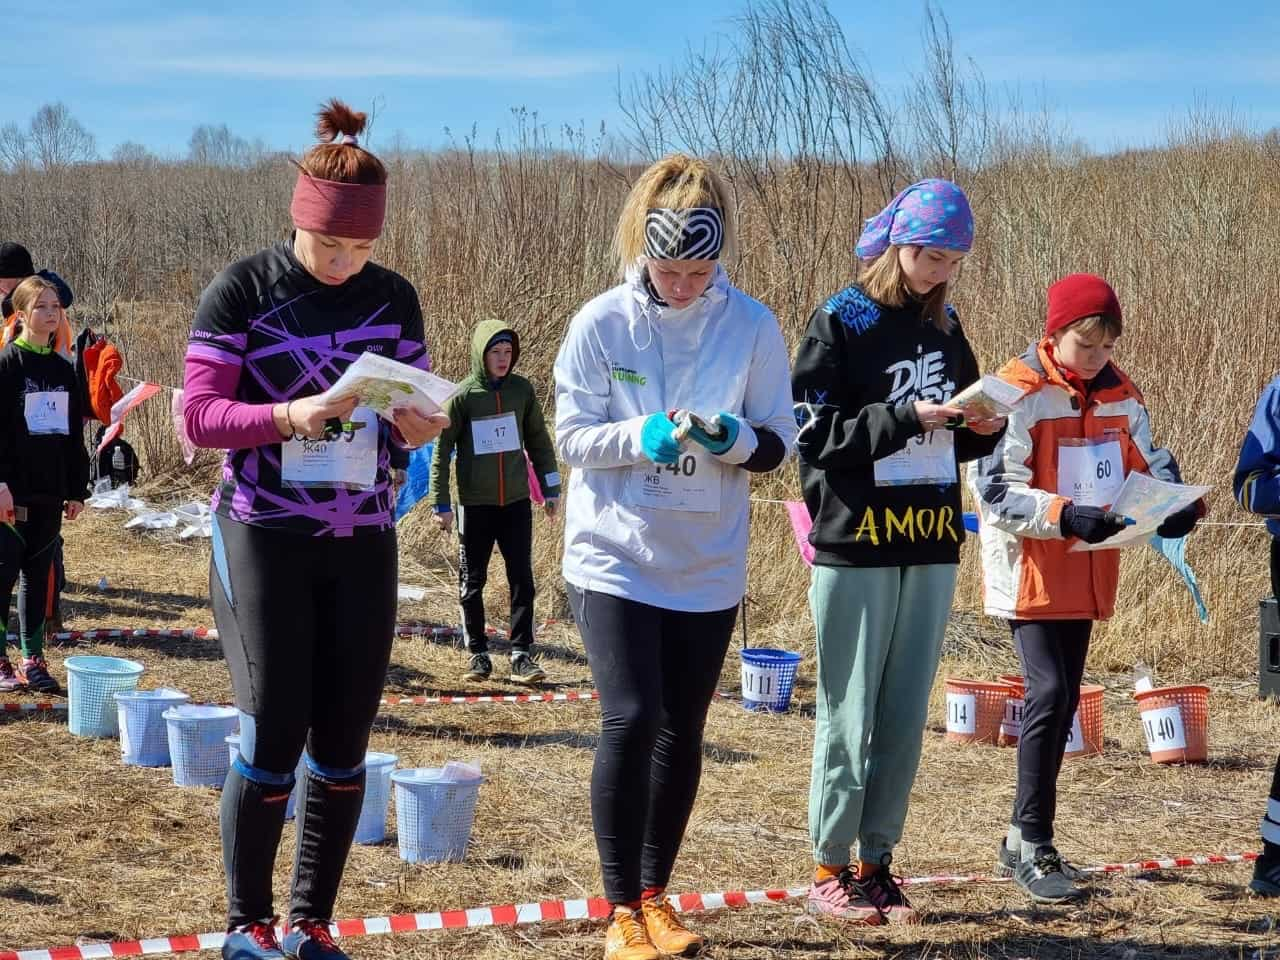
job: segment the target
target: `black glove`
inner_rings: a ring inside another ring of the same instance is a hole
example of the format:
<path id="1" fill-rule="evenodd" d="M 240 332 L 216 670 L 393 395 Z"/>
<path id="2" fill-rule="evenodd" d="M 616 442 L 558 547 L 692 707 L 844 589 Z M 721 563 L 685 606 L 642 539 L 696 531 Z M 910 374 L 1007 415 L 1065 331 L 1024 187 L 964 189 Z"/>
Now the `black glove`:
<path id="1" fill-rule="evenodd" d="M 1095 507 L 1070 504 L 1063 509 L 1060 522 L 1060 528 L 1064 538 L 1076 537 L 1090 544 L 1098 544 L 1122 531 L 1126 525 L 1123 515 Z"/>
<path id="2" fill-rule="evenodd" d="M 1194 527 L 1199 518 L 1198 504 L 1193 504 L 1166 517 L 1157 529 L 1157 535 L 1166 539 L 1177 539 L 1187 536 Z"/>

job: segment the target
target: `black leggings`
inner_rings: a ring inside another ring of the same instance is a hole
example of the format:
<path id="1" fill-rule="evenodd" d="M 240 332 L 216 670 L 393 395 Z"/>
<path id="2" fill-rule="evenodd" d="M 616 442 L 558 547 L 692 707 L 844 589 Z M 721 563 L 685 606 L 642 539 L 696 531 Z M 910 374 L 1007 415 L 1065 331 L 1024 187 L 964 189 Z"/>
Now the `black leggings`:
<path id="1" fill-rule="evenodd" d="M 493 547 L 497 545 L 504 561 L 510 593 L 510 640 L 512 653 L 529 652 L 532 646 L 535 585 L 532 568 L 532 510 L 530 501 L 526 499 L 507 505 L 458 506 L 460 605 L 467 648 L 472 654 L 488 652 L 483 594 Z"/>
<path id="2" fill-rule="evenodd" d="M 227 882 L 229 927 L 273 916 L 272 871 L 297 762 L 306 745 L 307 771 L 300 793 L 290 919 L 330 920 L 363 800 L 365 751 L 382 692 L 394 632 L 397 598 L 397 544 L 394 530 L 351 538 L 305 537 L 242 524 L 216 516 L 210 581 L 211 603 L 241 716 L 241 754 L 226 778 L 221 805 L 222 843 Z"/>
<path id="3" fill-rule="evenodd" d="M 666 887 L 695 800 L 701 773 L 703 728 L 736 619 L 737 608 L 705 613 L 671 611 L 568 585 L 568 595 L 600 697 L 602 723 L 591 779 L 592 818 L 607 899 L 614 904 L 634 903 L 646 888 Z"/>
<path id="4" fill-rule="evenodd" d="M 1058 620 L 1054 621 L 1012 621 L 1011 626 L 1016 650 L 1022 665 L 1025 687 L 1023 715 L 1017 748 L 1018 781 L 1012 823 L 1020 828 L 1023 841 L 1034 844 L 1049 844 L 1053 841 L 1057 794 L 1057 780 L 1078 702 L 1093 620 Z"/>
<path id="5" fill-rule="evenodd" d="M 24 656 L 40 656 L 43 652 L 44 631 L 54 557 L 60 542 L 62 508 L 50 505 L 26 506 L 26 519 L 0 525 L 0 626 L 6 636 L 0 651 L 7 652 L 9 619 L 14 589 L 22 576 L 23 585 L 19 593 L 19 615 L 21 651 Z"/>

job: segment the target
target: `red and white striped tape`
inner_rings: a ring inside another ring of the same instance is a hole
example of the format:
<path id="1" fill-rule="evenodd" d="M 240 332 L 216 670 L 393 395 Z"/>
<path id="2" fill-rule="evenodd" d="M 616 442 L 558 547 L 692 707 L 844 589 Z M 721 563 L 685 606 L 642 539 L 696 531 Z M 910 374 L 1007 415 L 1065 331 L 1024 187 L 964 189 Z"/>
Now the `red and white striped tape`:
<path id="1" fill-rule="evenodd" d="M 421 706 L 442 704 L 447 705 L 462 705 L 512 703 L 532 703 L 598 701 L 599 693 L 595 690 L 575 690 L 571 691 L 503 695 L 451 695 L 429 696 L 393 697 L 381 699 L 380 706 Z"/>
<path id="2" fill-rule="evenodd" d="M 68 711 L 68 704 L 61 702 L 2 702 L 0 706 L 0 713 L 37 713 L 44 712 L 59 713 Z"/>
<path id="3" fill-rule="evenodd" d="M 609 917 L 612 908 L 603 897 L 496 906 L 339 921 L 331 925 L 333 936 L 347 938 L 409 932 L 470 929 L 497 926 L 521 926 Z M 199 934 L 16 951 L 0 951 L 0 960 L 98 960 L 112 957 L 167 954 L 219 949 L 226 938 L 224 933 Z M 806 895 L 807 887 L 784 889 L 670 895 L 666 898 L 678 912 L 688 913 L 796 900 Z M 1138 873 L 1249 862 L 1258 859 L 1256 853 L 1154 859 L 1082 868 L 1088 874 Z M 904 886 L 1005 882 L 1009 881 L 977 875 L 960 875 L 910 878 L 903 881 Z"/>

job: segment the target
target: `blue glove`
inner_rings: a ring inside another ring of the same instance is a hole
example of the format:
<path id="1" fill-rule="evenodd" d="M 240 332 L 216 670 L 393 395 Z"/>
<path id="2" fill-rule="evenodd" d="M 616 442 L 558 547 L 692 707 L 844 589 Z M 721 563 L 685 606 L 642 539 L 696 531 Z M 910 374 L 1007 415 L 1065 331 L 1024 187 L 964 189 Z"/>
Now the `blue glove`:
<path id="1" fill-rule="evenodd" d="M 641 443 L 643 454 L 655 463 L 669 465 L 678 462 L 680 448 L 674 437 L 676 425 L 666 413 L 653 413 L 645 419 L 641 434 Z"/>
<path id="2" fill-rule="evenodd" d="M 690 423 L 689 436 L 700 444 L 714 455 L 722 455 L 732 448 L 738 437 L 740 430 L 740 422 L 738 418 L 726 412 L 721 412 L 717 418 L 721 427 L 718 433 L 714 435 L 708 433 L 694 423 Z"/>

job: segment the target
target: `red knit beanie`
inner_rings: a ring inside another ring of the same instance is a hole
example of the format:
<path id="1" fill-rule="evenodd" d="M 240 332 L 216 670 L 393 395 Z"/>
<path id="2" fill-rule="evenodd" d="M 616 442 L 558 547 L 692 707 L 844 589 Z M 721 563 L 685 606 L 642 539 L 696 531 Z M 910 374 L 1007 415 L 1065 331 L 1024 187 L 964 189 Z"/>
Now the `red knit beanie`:
<path id="1" fill-rule="evenodd" d="M 1076 321 L 1091 316 L 1102 316 L 1122 320 L 1121 308 L 1115 292 L 1102 278 L 1092 274 L 1077 273 L 1064 277 L 1049 287 L 1045 334 L 1048 336 Z"/>

